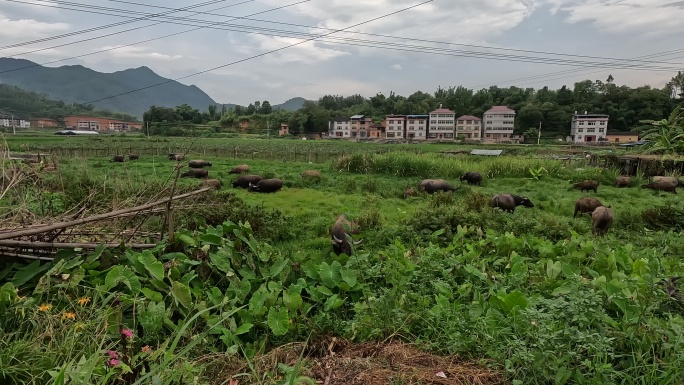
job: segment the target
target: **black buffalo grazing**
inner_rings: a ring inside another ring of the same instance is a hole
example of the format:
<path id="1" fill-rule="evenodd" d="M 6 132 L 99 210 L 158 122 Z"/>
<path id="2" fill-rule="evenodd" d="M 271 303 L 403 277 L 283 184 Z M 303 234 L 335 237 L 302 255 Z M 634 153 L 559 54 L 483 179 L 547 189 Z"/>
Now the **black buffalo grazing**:
<path id="1" fill-rule="evenodd" d="M 303 178 L 320 178 L 321 176 L 320 172 L 316 170 L 307 170 L 303 172 L 302 171 L 301 176 Z"/>
<path id="2" fill-rule="evenodd" d="M 352 254 L 351 245 L 347 238 L 347 227 L 351 234 L 359 234 L 359 228 L 356 222 L 347 220 L 344 215 L 339 215 L 331 230 L 331 242 L 333 246 L 333 250 L 337 256 L 343 253 L 349 256 Z M 354 246 L 362 243 L 363 240 L 353 241 Z"/>
<path id="3" fill-rule="evenodd" d="M 182 154 L 175 154 L 171 153 L 169 154 L 168 155 L 168 159 L 174 161 L 180 161 L 184 160 L 185 156 Z"/>
<path id="4" fill-rule="evenodd" d="M 652 177 L 651 178 L 651 182 L 665 182 L 674 184 L 677 186 L 684 186 L 684 182 L 679 180 L 675 177 L 659 176 L 654 176 Z"/>
<path id="5" fill-rule="evenodd" d="M 417 191 L 412 187 L 407 187 L 405 190 L 404 195 L 404 199 L 406 199 L 411 196 L 415 196 L 417 195 Z"/>
<path id="6" fill-rule="evenodd" d="M 576 183 L 573 184 L 573 188 L 580 189 L 582 192 L 592 190 L 596 193 L 599 185 L 599 181 L 593 180 L 584 180 L 584 181 Z"/>
<path id="7" fill-rule="evenodd" d="M 590 213 L 592 220 L 592 228 L 593 232 L 597 235 L 605 235 L 611 227 L 613 223 L 614 219 L 614 215 L 613 211 L 609 208 L 604 206 L 600 206 L 595 209 L 592 213 Z"/>
<path id="8" fill-rule="evenodd" d="M 191 168 L 199 168 L 208 167 L 212 166 L 212 163 L 204 160 L 190 160 L 188 166 Z"/>
<path id="9" fill-rule="evenodd" d="M 632 180 L 630 176 L 618 176 L 615 182 L 615 186 L 619 188 L 624 187 L 630 187 L 631 185 Z"/>
<path id="10" fill-rule="evenodd" d="M 122 155 L 116 155 L 109 161 L 112 162 L 124 162 L 124 156 Z"/>
<path id="11" fill-rule="evenodd" d="M 249 172 L 249 167 L 247 164 L 243 164 L 238 166 L 237 166 L 230 170 L 229 173 L 230 174 L 243 174 Z"/>
<path id="12" fill-rule="evenodd" d="M 201 185 L 201 186 L 208 187 L 212 187 L 218 190 L 219 189 L 221 188 L 222 184 L 220 180 L 216 179 L 208 179 L 204 181 L 203 181 Z"/>
<path id="13" fill-rule="evenodd" d="M 592 212 L 598 207 L 604 206 L 609 208 L 612 206 L 606 206 L 601 203 L 598 199 L 591 197 L 583 197 L 578 199 L 575 204 L 575 208 L 573 218 L 577 218 L 576 217 L 578 213 L 583 214 Z"/>
<path id="14" fill-rule="evenodd" d="M 534 204 L 526 197 L 505 193 L 507 194 L 498 194 L 493 197 L 490 201 L 490 208 L 499 208 L 502 210 L 512 213 L 515 211 L 516 207 L 522 205 L 529 208 L 533 208 Z"/>
<path id="15" fill-rule="evenodd" d="M 676 189 L 679 184 L 669 180 L 655 180 L 650 183 L 641 185 L 641 189 L 652 189 L 656 191 L 664 191 L 676 194 Z"/>
<path id="16" fill-rule="evenodd" d="M 464 181 L 465 180 L 470 185 L 476 185 L 481 186 L 482 176 L 480 172 L 468 172 L 466 173 L 460 177 L 460 181 Z"/>
<path id="17" fill-rule="evenodd" d="M 208 176 L 208 171 L 203 169 L 191 169 L 181 174 L 181 177 L 186 177 L 203 178 L 207 178 Z"/>
<path id="18" fill-rule="evenodd" d="M 258 175 L 246 175 L 238 178 L 232 182 L 233 189 L 238 187 L 246 189 L 249 188 L 250 183 L 251 184 L 255 184 L 260 181 L 264 179 L 262 176 Z"/>
<path id="19" fill-rule="evenodd" d="M 422 181 L 419 186 L 422 189 L 429 194 L 432 194 L 439 191 L 455 191 L 459 188 L 451 185 L 445 180 L 441 179 L 428 179 Z"/>
<path id="20" fill-rule="evenodd" d="M 128 154 L 129 161 L 130 160 L 138 160 L 139 158 L 139 154 Z"/>
<path id="21" fill-rule="evenodd" d="M 253 191 L 261 193 L 273 193 L 279 191 L 283 187 L 283 183 L 281 179 L 274 178 L 270 179 L 263 179 L 255 183 L 249 183 L 248 191 L 252 192 Z"/>

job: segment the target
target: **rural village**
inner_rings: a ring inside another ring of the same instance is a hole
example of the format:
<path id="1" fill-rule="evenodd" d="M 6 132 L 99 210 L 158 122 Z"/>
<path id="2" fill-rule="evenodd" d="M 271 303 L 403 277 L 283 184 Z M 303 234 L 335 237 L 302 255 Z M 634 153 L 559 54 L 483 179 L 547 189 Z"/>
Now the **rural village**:
<path id="1" fill-rule="evenodd" d="M 684 383 L 684 69 L 680 57 L 682 5 L 675 3 L 565 1 L 457 3 L 435 0 L 415 3 L 305 0 L 287 4 L 264 0 L 235 2 L 33 1 L 6 0 L 0 4 L 0 218 L 0 385 L 524 385 L 680 385 Z"/>

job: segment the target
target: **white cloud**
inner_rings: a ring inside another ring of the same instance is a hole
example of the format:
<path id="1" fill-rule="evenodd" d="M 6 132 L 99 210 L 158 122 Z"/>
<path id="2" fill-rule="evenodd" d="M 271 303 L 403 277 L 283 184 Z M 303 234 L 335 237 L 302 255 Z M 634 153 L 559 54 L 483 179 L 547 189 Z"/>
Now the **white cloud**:
<path id="1" fill-rule="evenodd" d="M 401 64 L 394 64 L 390 67 L 393 69 L 398 70 L 402 70 L 403 68 Z"/>
<path id="2" fill-rule="evenodd" d="M 328 48 L 320 43 L 313 41 L 308 41 L 295 46 L 290 47 L 266 56 L 272 63 L 301 63 L 312 64 L 333 59 L 342 56 L 349 54 L 343 51 Z M 252 52 L 252 55 L 282 48 L 302 41 L 302 39 L 287 38 L 279 37 L 272 37 L 261 35 L 254 35 L 253 37 L 257 42 L 259 46 L 258 50 Z"/>
<path id="3" fill-rule="evenodd" d="M 684 31 L 684 25 L 681 21 L 684 17 L 684 7 L 681 2 L 670 0 L 587 0 L 579 2 L 571 0 L 549 0 L 554 6 L 551 12 L 563 11 L 568 13 L 566 20 L 568 23 L 591 22 L 598 30 L 616 34 L 627 33 L 636 33 L 643 37 L 651 37 L 670 34 Z"/>
<path id="4" fill-rule="evenodd" d="M 38 21 L 34 19 L 10 19 L 0 14 L 0 36 L 18 39 L 23 39 L 50 36 L 57 33 L 69 30 L 70 28 L 69 24 L 65 23 L 53 23 Z"/>
<path id="5" fill-rule="evenodd" d="M 139 59 L 139 58 L 168 61 L 169 60 L 179 59 L 183 57 L 182 55 L 169 55 L 156 52 L 151 52 L 150 48 L 142 46 L 106 46 L 99 49 L 100 50 L 112 49 L 106 53 L 117 58 L 134 58 Z"/>

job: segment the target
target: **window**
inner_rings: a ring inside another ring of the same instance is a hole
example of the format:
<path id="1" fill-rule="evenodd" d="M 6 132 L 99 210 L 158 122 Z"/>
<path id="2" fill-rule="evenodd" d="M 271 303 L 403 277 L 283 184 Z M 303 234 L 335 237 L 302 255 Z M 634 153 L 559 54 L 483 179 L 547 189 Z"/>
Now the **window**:
<path id="1" fill-rule="evenodd" d="M 599 132 L 602 133 L 606 130 L 603 128 L 599 128 Z"/>
<path id="2" fill-rule="evenodd" d="M 395 136 L 395 134 L 393 133 L 388 132 L 386 136 L 389 138 L 394 138 Z"/>
<path id="3" fill-rule="evenodd" d="M 583 128 L 578 128 L 577 131 L 579 133 L 583 132 Z"/>
<path id="4" fill-rule="evenodd" d="M 584 121 L 581 121 L 577 124 L 582 125 L 586 124 L 585 123 Z"/>
<path id="5" fill-rule="evenodd" d="M 591 122 L 587 122 L 587 125 L 596 125 L 596 122 L 594 121 L 589 121 Z"/>
<path id="6" fill-rule="evenodd" d="M 602 121 L 601 120 L 600 125 L 606 125 L 606 121 Z"/>
<path id="7" fill-rule="evenodd" d="M 492 136 L 490 134 L 486 134 L 486 137 L 489 138 Z"/>

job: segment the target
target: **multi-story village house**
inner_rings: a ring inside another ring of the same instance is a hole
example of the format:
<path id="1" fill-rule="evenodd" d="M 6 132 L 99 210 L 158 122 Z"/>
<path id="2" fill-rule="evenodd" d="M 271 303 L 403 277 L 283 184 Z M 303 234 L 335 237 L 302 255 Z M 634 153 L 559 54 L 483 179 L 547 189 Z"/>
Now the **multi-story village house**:
<path id="1" fill-rule="evenodd" d="M 578 114 L 576 110 L 571 123 L 570 141 L 576 143 L 594 143 L 598 141 L 603 141 L 607 140 L 607 130 L 609 118 L 609 115 L 601 114 L 588 114 L 586 110 L 583 114 Z"/>
<path id="2" fill-rule="evenodd" d="M 515 118 L 516 112 L 506 106 L 494 106 L 485 112 L 483 117 L 484 125 L 483 139 L 487 141 L 495 142 L 510 141 L 513 134 Z"/>
<path id="3" fill-rule="evenodd" d="M 369 137 L 368 132 L 372 125 L 373 125 L 372 118 L 361 115 L 355 115 L 350 118 L 350 134 L 351 138 L 357 138 L 364 139 Z"/>
<path id="4" fill-rule="evenodd" d="M 476 116 L 468 115 L 464 115 L 456 119 L 456 136 L 457 138 L 462 135 L 467 139 L 474 140 L 481 140 L 482 128 L 482 120 Z"/>
<path id="5" fill-rule="evenodd" d="M 440 104 L 440 108 L 429 113 L 429 122 L 428 139 L 433 140 L 454 140 L 455 118 L 455 112 L 451 110 L 442 108 Z"/>
<path id="6" fill-rule="evenodd" d="M 406 115 L 406 138 L 409 139 L 423 140 L 427 139 L 427 135 L 429 123 L 429 115 Z"/>
<path id="7" fill-rule="evenodd" d="M 346 138 L 350 138 L 350 132 L 351 128 L 350 123 L 350 118 L 339 117 L 329 121 L 329 138 L 333 139 Z"/>
<path id="8" fill-rule="evenodd" d="M 406 121 L 406 115 L 387 115 L 385 121 L 385 137 L 388 139 L 402 139 L 405 137 Z"/>

